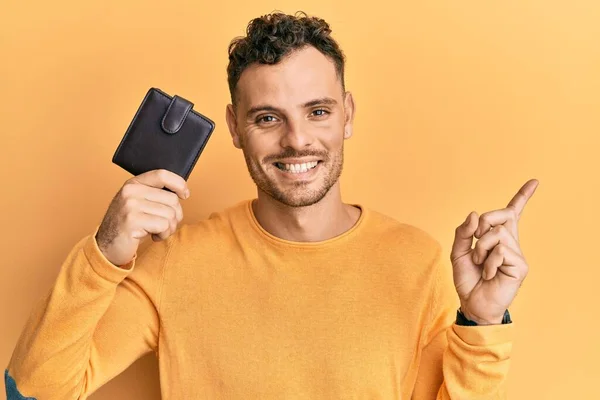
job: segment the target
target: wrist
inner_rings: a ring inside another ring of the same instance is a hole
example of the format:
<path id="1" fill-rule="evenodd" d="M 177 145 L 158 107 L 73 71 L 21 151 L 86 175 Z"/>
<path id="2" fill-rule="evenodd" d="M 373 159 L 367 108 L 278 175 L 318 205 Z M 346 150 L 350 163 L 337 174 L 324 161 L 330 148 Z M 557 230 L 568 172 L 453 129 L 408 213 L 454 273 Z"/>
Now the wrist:
<path id="1" fill-rule="evenodd" d="M 108 243 L 96 234 L 94 238 L 97 248 L 101 254 L 104 259 L 111 264 L 119 268 L 127 270 L 131 269 L 132 263 L 136 257 L 135 253 L 128 257 L 126 256 L 124 257 L 118 253 L 114 254 L 114 249 L 111 250 L 110 243 Z"/>
<path id="2" fill-rule="evenodd" d="M 466 311 L 462 307 L 457 310 L 457 315 L 456 322 L 458 325 L 469 326 L 481 326 L 496 325 L 507 324 L 512 323 L 509 312 L 507 309 L 502 316 L 496 317 L 492 317 L 480 318 L 472 315 Z"/>

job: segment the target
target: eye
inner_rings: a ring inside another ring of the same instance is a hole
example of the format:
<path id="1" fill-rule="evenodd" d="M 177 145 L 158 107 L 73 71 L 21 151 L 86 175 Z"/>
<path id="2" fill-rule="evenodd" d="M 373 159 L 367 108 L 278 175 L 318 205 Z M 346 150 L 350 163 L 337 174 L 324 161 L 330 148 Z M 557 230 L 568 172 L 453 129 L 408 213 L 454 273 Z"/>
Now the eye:
<path id="1" fill-rule="evenodd" d="M 273 122 L 276 120 L 274 116 L 272 115 L 264 115 L 257 118 L 256 123 L 266 123 Z"/>
<path id="2" fill-rule="evenodd" d="M 316 116 L 323 116 L 328 114 L 329 112 L 327 110 L 321 109 L 316 109 L 318 110 L 314 110 L 313 113 Z"/>

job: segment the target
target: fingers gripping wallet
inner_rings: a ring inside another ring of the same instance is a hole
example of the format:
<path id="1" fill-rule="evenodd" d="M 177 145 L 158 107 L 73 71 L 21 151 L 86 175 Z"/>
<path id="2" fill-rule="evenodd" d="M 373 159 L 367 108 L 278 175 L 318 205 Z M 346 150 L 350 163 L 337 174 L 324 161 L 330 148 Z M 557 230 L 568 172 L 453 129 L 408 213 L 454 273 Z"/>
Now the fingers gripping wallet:
<path id="1" fill-rule="evenodd" d="M 165 169 L 175 173 L 187 180 L 214 129 L 215 125 L 213 121 L 193 109 L 194 104 L 187 100 L 176 95 L 172 97 L 156 88 L 151 88 L 147 93 L 114 154 L 112 162 L 134 175 L 157 169 Z"/>

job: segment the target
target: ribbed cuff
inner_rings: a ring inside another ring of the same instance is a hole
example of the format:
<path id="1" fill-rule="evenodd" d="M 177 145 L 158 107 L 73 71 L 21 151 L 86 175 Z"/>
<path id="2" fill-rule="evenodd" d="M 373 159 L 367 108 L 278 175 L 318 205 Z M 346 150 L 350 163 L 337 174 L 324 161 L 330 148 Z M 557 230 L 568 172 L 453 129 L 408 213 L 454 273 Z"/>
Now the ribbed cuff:
<path id="1" fill-rule="evenodd" d="M 111 263 L 104 255 L 99 248 L 95 237 L 99 227 L 85 240 L 83 251 L 94 271 L 100 276 L 107 280 L 118 284 L 133 271 L 137 254 L 128 264 L 121 266 L 117 266 Z"/>
<path id="2" fill-rule="evenodd" d="M 474 346 L 486 346 L 512 342 L 514 338 L 514 323 L 494 325 L 476 326 L 461 326 L 454 323 L 452 327 L 453 332 L 463 341 L 468 344 Z"/>

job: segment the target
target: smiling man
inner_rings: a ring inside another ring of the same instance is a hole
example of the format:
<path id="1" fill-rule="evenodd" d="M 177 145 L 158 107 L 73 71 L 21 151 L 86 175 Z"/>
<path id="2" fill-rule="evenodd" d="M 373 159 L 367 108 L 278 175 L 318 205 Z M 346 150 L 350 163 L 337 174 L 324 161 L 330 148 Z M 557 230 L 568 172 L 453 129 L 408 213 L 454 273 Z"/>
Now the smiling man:
<path id="1" fill-rule="evenodd" d="M 263 20 L 255 20 L 255 32 L 250 31 L 250 39 L 235 41 L 228 70 L 232 102 L 227 108 L 227 121 L 235 146 L 243 150 L 249 172 L 258 189 L 258 198 L 254 205 L 254 210 L 260 224 L 275 235 L 285 239 L 311 242 L 323 240 L 339 235 L 352 227 L 359 218 L 360 209 L 342 202 L 339 179 L 342 171 L 344 140 L 351 137 L 354 106 L 352 95 L 345 92 L 342 84 L 344 59 L 340 50 L 317 20 L 294 21 L 296 27 L 304 27 L 305 31 L 300 31 L 291 43 L 278 50 L 276 46 L 269 47 L 267 27 L 261 27 Z M 289 17 L 275 16 L 269 24 L 293 30 L 292 21 Z M 265 64 L 252 57 L 252 51 L 264 51 L 276 64 Z M 320 50 L 305 42 L 320 31 L 322 36 L 311 39 L 328 41 Z M 268 45 L 261 44 L 250 46 L 258 40 L 264 40 Z"/>
<path id="2" fill-rule="evenodd" d="M 237 204 L 202 221 L 182 225 L 181 200 L 191 197 L 185 181 L 167 170 L 152 171 L 129 179 L 116 194 L 97 230 L 79 242 L 65 260 L 53 289 L 36 307 L 23 332 L 5 374 L 8 399 L 83 399 L 149 351 L 158 354 L 162 399 L 504 399 L 514 329 L 507 311 L 529 269 L 519 246 L 517 224 L 523 208 L 537 186 L 537 180 L 526 182 L 505 208 L 480 215 L 472 213 L 457 227 L 451 255 L 444 255 L 438 242 L 425 232 L 357 204 L 344 204 L 340 191 L 344 143 L 353 134 L 354 101 L 344 84 L 344 58 L 325 21 L 304 14 L 290 15 L 274 13 L 250 22 L 246 37 L 231 42 L 228 78 L 232 101 L 225 113 L 234 146 L 242 150 L 258 197 Z M 141 240 L 150 235 L 153 239 L 140 248 Z"/>

